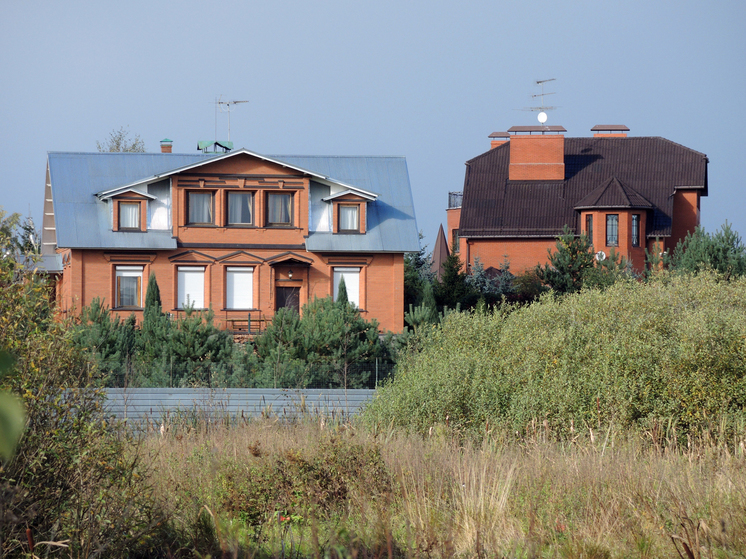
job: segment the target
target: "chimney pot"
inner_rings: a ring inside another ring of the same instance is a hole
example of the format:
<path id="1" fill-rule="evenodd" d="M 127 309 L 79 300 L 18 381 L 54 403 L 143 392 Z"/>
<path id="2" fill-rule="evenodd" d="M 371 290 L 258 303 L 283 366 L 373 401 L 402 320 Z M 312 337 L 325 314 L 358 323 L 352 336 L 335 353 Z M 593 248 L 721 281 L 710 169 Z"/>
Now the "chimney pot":
<path id="1" fill-rule="evenodd" d="M 167 138 L 166 138 L 160 141 L 161 150 L 161 153 L 172 153 L 172 143 L 173 141 Z"/>

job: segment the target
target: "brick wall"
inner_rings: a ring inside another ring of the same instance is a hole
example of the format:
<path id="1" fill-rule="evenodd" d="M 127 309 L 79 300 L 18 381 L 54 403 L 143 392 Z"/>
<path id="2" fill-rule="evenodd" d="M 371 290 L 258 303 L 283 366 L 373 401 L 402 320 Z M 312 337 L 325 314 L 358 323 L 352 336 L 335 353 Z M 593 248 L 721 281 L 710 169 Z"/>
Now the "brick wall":
<path id="1" fill-rule="evenodd" d="M 513 135 L 510 140 L 509 180 L 564 180 L 565 176 L 564 157 L 564 135 Z"/>

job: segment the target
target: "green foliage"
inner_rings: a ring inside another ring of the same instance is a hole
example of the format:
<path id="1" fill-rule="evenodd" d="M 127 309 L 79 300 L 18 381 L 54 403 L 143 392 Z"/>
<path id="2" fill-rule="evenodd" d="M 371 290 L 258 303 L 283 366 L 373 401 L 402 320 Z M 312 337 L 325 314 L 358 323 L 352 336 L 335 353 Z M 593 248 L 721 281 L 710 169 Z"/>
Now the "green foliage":
<path id="1" fill-rule="evenodd" d="M 573 293 L 581 290 L 586 273 L 594 267 L 594 256 L 593 247 L 587 236 L 583 235 L 577 236 L 565 225 L 562 235 L 558 236 L 555 253 L 548 249 L 549 263 L 537 268 L 537 275 L 545 283 L 550 286 L 555 293 Z"/>
<path id="2" fill-rule="evenodd" d="M 346 305 L 349 303 L 346 286 L 343 276 L 340 280 L 336 302 L 341 305 Z"/>
<path id="3" fill-rule="evenodd" d="M 434 279 L 434 275 L 431 269 L 431 255 L 426 252 L 427 247 L 422 245 L 423 234 L 420 232 L 419 237 L 422 248 L 417 252 L 404 254 L 404 305 L 406 309 L 411 305 L 416 306 L 420 304 L 424 295 L 424 290 L 427 285 L 432 283 Z"/>
<path id="4" fill-rule="evenodd" d="M 728 413 L 742 417 L 746 398 L 746 278 L 723 283 L 713 274 L 702 273 L 696 276 L 661 275 L 648 283 L 617 282 L 605 291 L 589 290 L 564 298 L 544 297 L 533 305 L 483 314 L 451 313 L 425 337 L 418 353 L 406 353 L 399 362 L 397 378 L 382 390 L 367 412 L 367 421 L 385 425 L 394 424 L 424 433 L 438 423 L 477 435 L 491 425 L 522 433 L 533 424 L 545 421 L 557 432 L 569 433 L 573 425 L 578 429 L 612 424 L 622 428 L 639 429 L 655 421 L 673 421 L 682 432 L 707 425 L 711 418 Z"/>
<path id="5" fill-rule="evenodd" d="M 0 380 L 0 389 L 11 392 L 23 401 L 27 420 L 13 457 L 0 467 L 0 556 L 22 556 L 28 552 L 26 529 L 39 541 L 69 540 L 67 554 L 73 557 L 87 557 L 95 554 L 114 557 L 135 553 L 156 532 L 155 525 L 163 520 L 154 506 L 149 489 L 142 481 L 145 472 L 140 468 L 136 448 L 125 452 L 128 441 L 108 425 L 102 395 L 94 387 L 95 379 L 82 351 L 72 342 L 75 331 L 70 324 L 53 319 L 46 278 L 16 259 L 18 253 L 8 249 L 12 239 L 3 234 L 0 265 L 0 349 L 13 355 L 16 360 L 11 371 Z"/>
<path id="6" fill-rule="evenodd" d="M 110 134 L 108 139 L 103 142 L 95 142 L 99 152 L 136 152 L 143 153 L 146 151 L 144 141 L 136 134 L 134 138 L 130 138 L 128 129 L 122 126 L 118 130 L 114 129 Z"/>
<path id="7" fill-rule="evenodd" d="M 367 322 L 353 304 L 325 299 L 315 299 L 304 306 L 302 319 L 292 309 L 279 309 L 266 331 L 255 339 L 256 349 L 265 377 L 273 378 L 275 387 L 280 386 L 306 387 L 311 384 L 350 388 L 361 387 L 367 380 L 367 373 L 353 373 L 351 365 L 378 356 L 379 351 L 377 322 Z"/>
<path id="8" fill-rule="evenodd" d="M 439 309 L 452 308 L 459 306 L 467 308 L 473 306 L 479 298 L 479 294 L 470 286 L 467 280 L 468 276 L 463 269 L 463 265 L 459 258 L 458 253 L 451 253 L 444 263 L 440 280 L 435 280 L 433 292 Z"/>
<path id="9" fill-rule="evenodd" d="M 9 460 L 12 456 L 19 438 L 23 432 L 25 421 L 25 411 L 19 398 L 4 391 L 0 391 L 0 460 Z M 12 357 L 6 352 L 0 351 L 0 380 L 4 377 L 7 371 L 12 367 L 13 361 Z"/>
<path id="10" fill-rule="evenodd" d="M 703 270 L 711 269 L 716 271 L 723 276 L 726 280 L 746 274 L 746 248 L 739 234 L 733 230 L 727 221 L 722 227 L 713 234 L 709 234 L 701 227 L 697 227 L 694 232 L 688 233 L 685 239 L 678 243 L 669 262 L 670 267 L 678 272 L 691 273 L 697 273 Z"/>

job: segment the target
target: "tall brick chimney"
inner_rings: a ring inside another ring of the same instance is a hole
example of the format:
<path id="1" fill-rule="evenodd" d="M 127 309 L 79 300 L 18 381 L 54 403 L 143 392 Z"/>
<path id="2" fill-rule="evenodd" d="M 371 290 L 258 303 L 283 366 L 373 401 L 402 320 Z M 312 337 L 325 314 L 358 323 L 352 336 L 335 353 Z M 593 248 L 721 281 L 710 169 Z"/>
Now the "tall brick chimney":
<path id="1" fill-rule="evenodd" d="M 488 136 L 491 140 L 491 144 L 490 149 L 493 149 L 507 142 L 508 142 L 510 135 L 506 132 L 494 132 Z"/>
<path id="2" fill-rule="evenodd" d="M 561 126 L 516 126 L 508 129 L 513 135 L 510 139 L 510 151 L 509 180 L 527 181 L 532 180 L 552 181 L 565 179 L 564 148 L 564 135 L 560 133 L 567 131 Z M 526 135 L 519 135 L 520 132 L 526 132 Z"/>
<path id="3" fill-rule="evenodd" d="M 160 141 L 161 150 L 161 153 L 172 153 L 172 140 L 166 138 Z"/>
<path id="4" fill-rule="evenodd" d="M 606 138 L 621 137 L 627 137 L 627 133 L 630 129 L 624 125 L 596 125 L 590 130 L 594 133 L 594 137 Z"/>

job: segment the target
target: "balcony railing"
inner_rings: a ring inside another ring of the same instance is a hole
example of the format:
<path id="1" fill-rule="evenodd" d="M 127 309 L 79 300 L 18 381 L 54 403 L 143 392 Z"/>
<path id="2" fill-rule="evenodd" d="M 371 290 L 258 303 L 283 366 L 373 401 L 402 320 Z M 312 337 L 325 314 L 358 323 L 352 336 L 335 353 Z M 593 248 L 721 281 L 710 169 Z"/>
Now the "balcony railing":
<path id="1" fill-rule="evenodd" d="M 449 192 L 448 197 L 448 209 L 460 208 L 462 204 L 463 193 L 461 190 L 456 192 Z"/>

